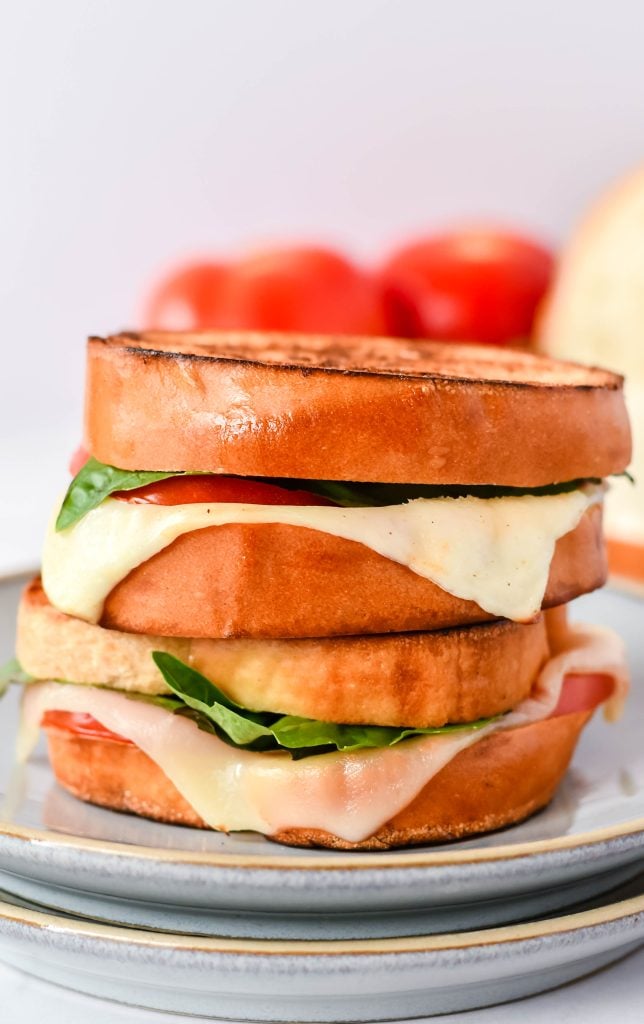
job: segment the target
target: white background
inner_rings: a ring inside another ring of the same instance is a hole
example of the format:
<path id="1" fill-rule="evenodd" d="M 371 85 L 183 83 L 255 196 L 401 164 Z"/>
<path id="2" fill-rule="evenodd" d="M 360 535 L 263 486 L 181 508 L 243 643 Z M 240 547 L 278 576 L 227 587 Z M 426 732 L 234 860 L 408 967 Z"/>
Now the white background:
<path id="1" fill-rule="evenodd" d="M 556 243 L 600 187 L 644 158 L 644 7 L 635 0 L 522 0 L 121 0 L 22 0 L 3 6 L 0 21 L 0 291 L 3 385 L 0 406 L 0 569 L 36 561 L 47 506 L 65 479 L 65 457 L 79 436 L 84 337 L 136 324 L 142 294 L 150 280 L 178 257 L 241 250 L 250 245 L 301 237 L 341 244 L 360 258 L 377 262 L 389 245 L 419 231 L 473 217 L 516 223 Z"/>
<path id="2" fill-rule="evenodd" d="M 597 3 L 592 0 L 227 0 L 21 0 L 5 7 L 0 32 L 2 319 L 5 366 L 11 373 L 3 395 L 2 426 L 25 425 L 35 409 L 46 423 L 79 411 L 83 337 L 133 323 L 145 283 L 180 254 L 216 252 L 295 235 L 344 243 L 358 255 L 377 261 L 391 244 L 410 234 L 466 217 L 501 218 L 558 240 L 602 185 L 644 158 L 644 7 L 635 0 Z"/>

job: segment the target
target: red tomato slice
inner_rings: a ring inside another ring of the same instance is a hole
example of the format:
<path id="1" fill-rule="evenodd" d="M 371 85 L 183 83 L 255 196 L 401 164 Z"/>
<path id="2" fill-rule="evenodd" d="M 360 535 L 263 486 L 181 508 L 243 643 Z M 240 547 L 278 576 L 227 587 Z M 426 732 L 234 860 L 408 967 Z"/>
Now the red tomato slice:
<path id="1" fill-rule="evenodd" d="M 78 736 L 93 739 L 109 740 L 124 744 L 133 745 L 131 741 L 110 731 L 88 713 L 78 713 L 64 711 L 48 710 L 43 716 L 41 723 L 42 729 L 53 728 L 65 731 Z"/>
<path id="2" fill-rule="evenodd" d="M 323 497 L 304 490 L 290 490 L 274 485 L 243 478 L 210 475 L 172 477 L 134 490 L 113 493 L 115 498 L 136 503 L 149 503 L 161 505 L 171 505 L 195 503 L 214 503 L 221 502 L 276 505 L 330 506 L 336 504 Z"/>

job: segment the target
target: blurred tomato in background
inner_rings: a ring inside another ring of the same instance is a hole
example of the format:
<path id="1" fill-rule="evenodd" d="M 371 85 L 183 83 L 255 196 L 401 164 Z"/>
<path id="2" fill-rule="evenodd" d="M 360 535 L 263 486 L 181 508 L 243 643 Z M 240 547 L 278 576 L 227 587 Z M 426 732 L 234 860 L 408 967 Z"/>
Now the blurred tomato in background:
<path id="1" fill-rule="evenodd" d="M 184 266 L 161 281 L 150 296 L 143 315 L 144 327 L 170 330 L 211 328 L 248 329 L 351 334 L 380 334 L 385 330 L 381 291 L 375 277 L 333 250 L 312 246 L 272 248 L 226 264 L 202 262 Z"/>
<path id="2" fill-rule="evenodd" d="M 503 230 L 476 227 L 423 238 L 399 250 L 385 264 L 381 277 L 388 333 L 404 337 L 425 337 L 440 340 L 466 340 L 500 345 L 525 341 L 530 337 L 537 308 L 552 279 L 554 261 L 551 252 L 535 241 Z"/>
<path id="3" fill-rule="evenodd" d="M 185 264 L 160 281 L 145 306 L 143 327 L 169 330 L 214 329 L 266 330 L 351 334 L 387 334 L 400 337 L 502 344 L 523 343 L 530 337 L 536 310 L 551 280 L 554 263 L 552 254 L 537 242 L 510 232 L 486 228 L 473 228 L 424 238 L 404 247 L 388 259 L 380 273 L 361 268 L 336 251 L 316 246 L 287 246 L 252 254 L 238 260 Z"/>
<path id="4" fill-rule="evenodd" d="M 170 273 L 159 282 L 148 298 L 143 315 L 144 327 L 173 330 L 185 330 L 223 326 L 219 321 L 222 287 L 229 273 L 228 267 L 223 264 L 205 261 L 187 264 Z"/>

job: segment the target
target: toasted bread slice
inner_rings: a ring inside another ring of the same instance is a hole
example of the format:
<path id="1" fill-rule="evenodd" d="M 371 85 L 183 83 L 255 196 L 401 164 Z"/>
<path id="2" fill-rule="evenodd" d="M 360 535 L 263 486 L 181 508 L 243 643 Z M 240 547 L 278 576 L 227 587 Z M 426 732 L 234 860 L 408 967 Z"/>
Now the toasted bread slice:
<path id="1" fill-rule="evenodd" d="M 624 470 L 630 459 L 630 437 L 620 377 L 607 372 L 493 348 L 388 339 L 204 332 L 179 334 L 150 332 L 89 339 L 86 405 L 86 447 L 101 461 L 130 470 L 201 471 L 251 476 L 405 483 L 534 487 L 581 478 L 600 477 Z"/>
<path id="2" fill-rule="evenodd" d="M 364 841 L 353 843 L 327 832 L 301 828 L 285 829 L 270 838 L 291 845 L 374 850 L 461 838 L 473 834 L 495 830 L 522 820 L 549 803 L 571 759 L 579 734 L 593 712 L 585 711 L 540 721 L 520 728 L 494 733 L 460 753 L 423 788 L 411 803 Z M 56 728 L 47 729 L 52 768 L 60 784 L 82 800 L 157 820 L 203 828 L 205 823 L 154 762 L 135 745 L 79 736 Z"/>
<path id="3" fill-rule="evenodd" d="M 39 679 L 54 679 L 106 686 L 126 691 L 157 694 L 170 692 L 151 657 L 153 650 L 167 651 L 203 673 L 238 703 L 250 709 L 272 711 L 332 722 L 421 727 L 473 721 L 503 713 L 518 704 L 528 693 L 548 653 L 544 620 L 524 626 L 506 621 L 430 633 L 300 640 L 192 640 L 127 634 L 101 628 L 63 614 L 49 604 L 37 579 L 25 590 L 19 607 L 17 653 L 24 670 Z"/>
<path id="4" fill-rule="evenodd" d="M 494 618 L 472 601 L 461 600 L 404 566 L 382 556 L 363 545 L 314 530 L 282 525 L 230 525 L 203 529 L 186 534 L 134 570 L 112 590 L 105 603 L 101 625 L 129 632 L 171 636 L 214 637 L 316 637 L 439 629 Z M 601 529 L 601 507 L 595 504 L 584 515 L 575 530 L 557 540 L 543 607 L 562 604 L 605 583 L 606 569 Z"/>

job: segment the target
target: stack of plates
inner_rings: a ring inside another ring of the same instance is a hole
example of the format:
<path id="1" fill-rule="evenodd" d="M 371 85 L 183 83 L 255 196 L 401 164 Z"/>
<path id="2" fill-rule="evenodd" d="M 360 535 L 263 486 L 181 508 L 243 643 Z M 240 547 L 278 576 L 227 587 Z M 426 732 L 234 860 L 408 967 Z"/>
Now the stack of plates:
<path id="1" fill-rule="evenodd" d="M 638 635 L 643 605 L 624 595 L 602 594 L 578 601 L 584 618 L 617 626 L 630 644 L 634 663 L 635 691 L 622 723 L 612 727 L 597 719 L 586 732 L 565 783 L 549 809 L 522 825 L 478 840 L 388 853 L 355 854 L 287 849 L 250 834 L 226 836 L 151 823 L 82 804 L 55 786 L 42 749 L 23 770 L 15 767 L 12 752 L 18 713 L 18 693 L 9 694 L 0 706 L 0 957 L 24 971 L 89 993 L 153 1008 L 242 1020 L 341 1021 L 400 1019 L 473 1008 L 543 991 L 613 961 L 644 942 L 644 688 L 640 687 L 644 657 Z M 11 655 L 11 620 L 19 586 L 8 582 L 0 588 L 3 654 Z"/>

